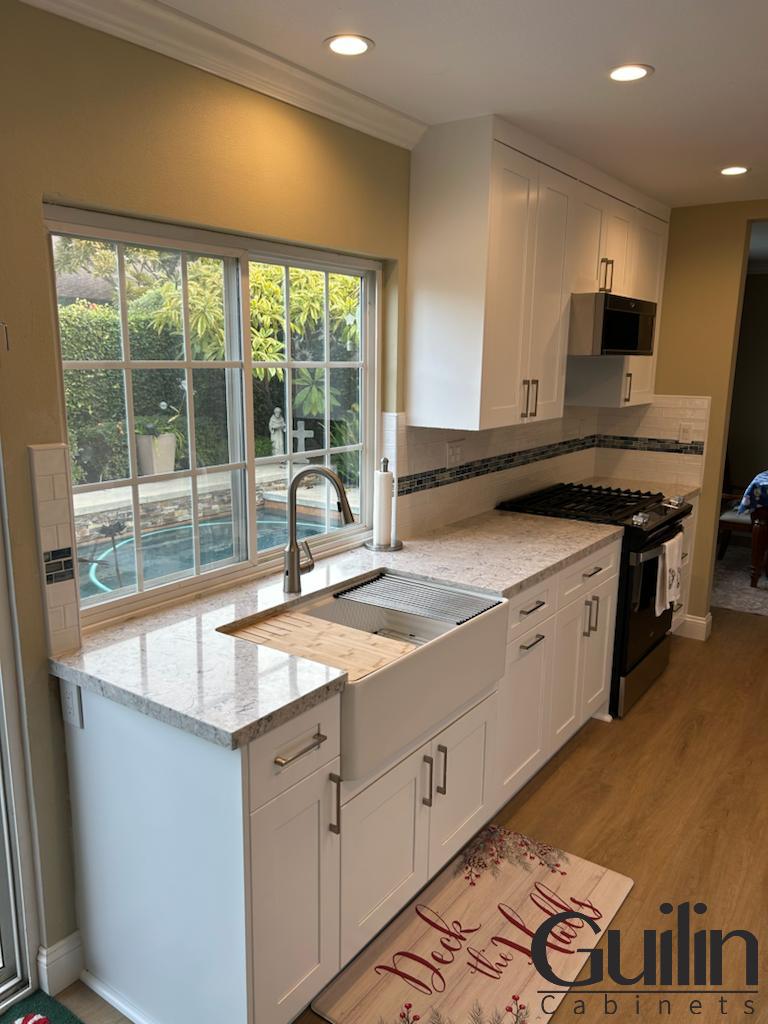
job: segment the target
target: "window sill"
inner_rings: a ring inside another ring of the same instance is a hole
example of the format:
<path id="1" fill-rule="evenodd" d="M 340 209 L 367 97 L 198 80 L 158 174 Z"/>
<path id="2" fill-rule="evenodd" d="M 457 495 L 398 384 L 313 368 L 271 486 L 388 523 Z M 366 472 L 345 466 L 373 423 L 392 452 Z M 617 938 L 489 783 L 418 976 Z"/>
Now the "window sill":
<path id="1" fill-rule="evenodd" d="M 141 617 L 157 609 L 165 609 L 255 580 L 275 575 L 275 582 L 279 581 L 282 571 L 282 548 L 256 563 L 250 563 L 231 568 L 221 569 L 202 576 L 196 576 L 111 602 L 81 610 L 80 617 L 81 627 L 83 634 L 90 634 L 103 628 Z M 371 527 L 361 526 L 338 537 L 331 537 L 312 545 L 312 552 L 317 561 L 360 547 L 372 536 Z"/>

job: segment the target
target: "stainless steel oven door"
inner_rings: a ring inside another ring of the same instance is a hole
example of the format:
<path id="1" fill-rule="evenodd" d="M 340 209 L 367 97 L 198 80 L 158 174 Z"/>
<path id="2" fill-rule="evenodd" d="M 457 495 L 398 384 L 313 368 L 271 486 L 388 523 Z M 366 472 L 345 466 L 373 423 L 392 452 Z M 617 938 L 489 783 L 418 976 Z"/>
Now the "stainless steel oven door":
<path id="1" fill-rule="evenodd" d="M 671 607 L 659 616 L 655 614 L 658 566 L 664 543 L 680 532 L 679 528 L 655 540 L 652 545 L 642 550 L 630 553 L 627 582 L 629 602 L 626 641 L 621 675 L 626 675 L 661 642 L 671 628 L 673 612 Z"/>

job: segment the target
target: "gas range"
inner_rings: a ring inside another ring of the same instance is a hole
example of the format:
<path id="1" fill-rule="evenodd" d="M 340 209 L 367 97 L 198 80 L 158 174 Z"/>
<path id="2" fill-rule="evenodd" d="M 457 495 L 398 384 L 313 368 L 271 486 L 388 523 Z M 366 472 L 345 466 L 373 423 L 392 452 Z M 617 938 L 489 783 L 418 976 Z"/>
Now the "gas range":
<path id="1" fill-rule="evenodd" d="M 692 506 L 679 497 L 667 498 L 662 493 L 584 484 L 562 483 L 497 505 L 499 510 L 616 525 L 624 529 L 618 581 L 616 626 L 609 707 L 612 715 L 622 717 L 647 690 L 666 666 L 669 652 L 668 633 L 672 624 L 672 608 L 667 608 L 660 616 L 655 613 L 655 601 L 659 564 L 664 544 L 682 530 L 681 520 L 691 513 Z"/>
<path id="2" fill-rule="evenodd" d="M 515 499 L 502 502 L 496 507 L 501 510 L 611 524 L 624 527 L 629 546 L 634 547 L 645 542 L 650 535 L 667 528 L 690 513 L 692 507 L 681 497 L 666 497 L 660 492 L 640 491 L 587 484 L 561 483 Z"/>

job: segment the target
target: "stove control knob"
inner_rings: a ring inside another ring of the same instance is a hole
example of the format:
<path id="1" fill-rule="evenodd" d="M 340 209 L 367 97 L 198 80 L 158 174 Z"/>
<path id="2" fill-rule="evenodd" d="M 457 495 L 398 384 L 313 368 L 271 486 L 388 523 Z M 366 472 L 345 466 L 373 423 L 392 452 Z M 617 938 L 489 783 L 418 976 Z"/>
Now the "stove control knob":
<path id="1" fill-rule="evenodd" d="M 648 514 L 644 512 L 638 512 L 633 515 L 632 520 L 632 525 L 641 527 L 649 524 L 650 518 Z"/>
<path id="2" fill-rule="evenodd" d="M 675 496 L 669 496 L 665 498 L 664 504 L 671 508 L 680 508 L 684 503 L 684 498 L 680 495 Z"/>

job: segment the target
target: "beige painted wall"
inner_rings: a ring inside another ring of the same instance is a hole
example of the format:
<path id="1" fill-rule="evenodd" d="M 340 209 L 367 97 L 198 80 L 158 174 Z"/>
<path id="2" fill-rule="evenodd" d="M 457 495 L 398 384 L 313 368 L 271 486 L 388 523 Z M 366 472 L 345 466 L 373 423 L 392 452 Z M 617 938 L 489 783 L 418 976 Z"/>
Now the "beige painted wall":
<path id="1" fill-rule="evenodd" d="M 4 447 L 33 774 L 41 848 L 43 895 L 43 941 L 49 945 L 72 931 L 75 925 L 62 727 L 56 691 L 48 680 L 26 445 L 63 439 L 49 260 L 40 204 L 45 200 L 292 241 L 385 259 L 384 408 L 397 409 L 403 368 L 397 354 L 403 327 L 402 282 L 407 242 L 409 152 L 224 81 L 154 53 L 9 0 L 0 2 L 0 128 L 3 150 L 0 166 L 0 316 L 10 327 L 13 351 L 0 353 L 0 435 Z"/>
<path id="2" fill-rule="evenodd" d="M 728 452 L 731 474 L 734 484 L 745 485 L 759 472 L 768 469 L 768 430 L 765 425 L 766 387 L 768 380 L 768 273 L 749 273 L 746 279 L 729 427 Z"/>
<path id="3" fill-rule="evenodd" d="M 672 211 L 661 323 L 656 388 L 659 394 L 711 395 L 712 401 L 693 572 L 690 610 L 693 615 L 704 616 L 709 607 L 725 453 L 750 222 L 768 218 L 768 200 L 679 208 Z M 755 427 L 761 426 L 755 411 Z"/>

